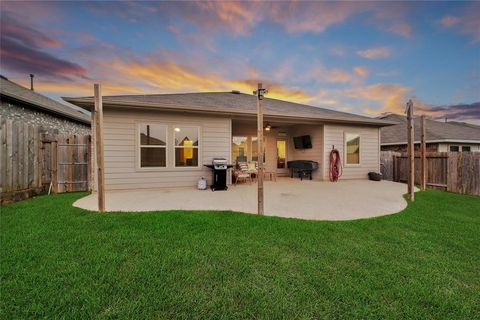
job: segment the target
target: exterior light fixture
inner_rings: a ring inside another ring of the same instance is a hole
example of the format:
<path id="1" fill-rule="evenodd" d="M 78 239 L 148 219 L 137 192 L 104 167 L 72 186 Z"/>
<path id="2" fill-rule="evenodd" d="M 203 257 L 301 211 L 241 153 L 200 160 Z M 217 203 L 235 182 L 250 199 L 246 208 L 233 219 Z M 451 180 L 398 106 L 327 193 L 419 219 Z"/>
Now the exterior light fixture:
<path id="1" fill-rule="evenodd" d="M 272 127 L 268 122 L 265 127 L 266 132 L 267 131 L 270 131 Z"/>
<path id="2" fill-rule="evenodd" d="M 259 89 L 254 91 L 253 90 L 253 94 L 257 96 L 259 100 L 263 100 L 264 99 L 264 95 L 268 93 L 268 90 L 266 89 Z"/>
<path id="3" fill-rule="evenodd" d="M 180 132 L 180 128 L 176 127 L 174 130 L 177 132 Z"/>

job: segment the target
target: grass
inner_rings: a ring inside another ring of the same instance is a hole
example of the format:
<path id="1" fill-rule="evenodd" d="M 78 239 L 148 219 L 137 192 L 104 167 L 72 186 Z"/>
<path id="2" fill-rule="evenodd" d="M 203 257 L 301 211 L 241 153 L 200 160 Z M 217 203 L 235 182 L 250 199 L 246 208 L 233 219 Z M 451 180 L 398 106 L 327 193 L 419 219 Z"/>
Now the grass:
<path id="1" fill-rule="evenodd" d="M 78 193 L 39 197 L 1 208 L 0 316 L 4 319 L 29 318 L 149 318 L 189 319 L 198 318 L 290 319 L 297 318 L 366 318 L 471 319 L 480 317 L 480 197 L 464 196 L 435 191 L 416 194 L 416 201 L 400 214 L 378 218 L 344 222 L 321 222 L 258 216 L 227 212 L 167 212 L 98 214 L 71 207 L 72 202 L 83 195 Z"/>

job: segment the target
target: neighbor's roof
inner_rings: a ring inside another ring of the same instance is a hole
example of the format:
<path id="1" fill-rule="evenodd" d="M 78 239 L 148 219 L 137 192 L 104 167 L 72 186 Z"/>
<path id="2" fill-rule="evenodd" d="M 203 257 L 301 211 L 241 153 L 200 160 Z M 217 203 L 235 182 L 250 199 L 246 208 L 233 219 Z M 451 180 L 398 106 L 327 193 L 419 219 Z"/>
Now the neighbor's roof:
<path id="1" fill-rule="evenodd" d="M 426 129 L 426 142 L 429 143 L 450 142 L 459 143 L 480 143 L 480 126 L 465 124 L 458 122 L 442 122 L 429 119 L 425 119 Z M 397 121 L 398 124 L 381 129 L 381 145 L 398 145 L 407 144 L 407 122 L 405 116 L 392 114 L 380 117 L 382 119 L 393 121 Z M 420 127 L 420 118 L 418 117 L 414 119 L 414 138 L 415 142 L 420 142 L 421 138 Z"/>
<path id="2" fill-rule="evenodd" d="M 63 117 L 83 123 L 90 124 L 90 117 L 86 114 L 38 93 L 10 81 L 1 75 L 0 80 L 0 94 L 2 98 L 5 97 L 27 104 L 33 108 L 40 109 L 47 112 L 56 114 Z"/>
<path id="3" fill-rule="evenodd" d="M 171 94 L 132 95 L 110 96 L 102 96 L 103 105 L 107 106 L 133 108 L 150 108 L 173 111 L 183 111 L 205 113 L 216 113 L 234 115 L 241 115 L 252 116 L 256 115 L 256 96 L 233 91 L 231 92 L 215 92 Z M 275 99 L 266 98 L 263 100 L 264 110 L 264 115 L 268 117 L 283 118 L 292 118 L 330 122 L 354 123 L 365 124 L 376 126 L 383 126 L 392 124 L 391 122 L 343 112 Z M 91 111 L 93 104 L 93 97 L 82 97 L 78 98 L 64 97 L 64 100 Z"/>

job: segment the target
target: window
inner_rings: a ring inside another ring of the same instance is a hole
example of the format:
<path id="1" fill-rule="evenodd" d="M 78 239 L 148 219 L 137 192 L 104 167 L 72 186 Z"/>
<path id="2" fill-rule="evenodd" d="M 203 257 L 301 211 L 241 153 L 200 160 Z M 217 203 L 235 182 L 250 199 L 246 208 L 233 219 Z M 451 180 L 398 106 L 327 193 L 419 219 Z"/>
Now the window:
<path id="1" fill-rule="evenodd" d="M 236 163 L 241 162 L 247 162 L 248 155 L 247 138 L 246 136 L 233 136 L 232 139 L 232 158 Z"/>
<path id="2" fill-rule="evenodd" d="M 471 151 L 471 147 L 469 146 L 463 146 L 462 148 L 462 152 L 470 152 Z"/>
<path id="3" fill-rule="evenodd" d="M 458 152 L 460 151 L 460 147 L 458 146 L 450 146 L 450 152 Z"/>
<path id="4" fill-rule="evenodd" d="M 346 150 L 345 154 L 346 164 L 360 164 L 360 135 L 358 134 L 349 133 L 345 133 L 345 150 Z"/>
<path id="5" fill-rule="evenodd" d="M 139 142 L 140 152 L 140 167 L 166 167 L 166 149 L 167 133 L 166 126 L 162 125 L 152 124 L 141 124 L 139 127 L 139 135 L 140 144 Z"/>
<path id="6" fill-rule="evenodd" d="M 174 146 L 175 150 L 175 167 L 198 167 L 199 157 L 198 153 L 199 143 L 199 127 L 174 127 L 174 136 L 175 142 Z"/>

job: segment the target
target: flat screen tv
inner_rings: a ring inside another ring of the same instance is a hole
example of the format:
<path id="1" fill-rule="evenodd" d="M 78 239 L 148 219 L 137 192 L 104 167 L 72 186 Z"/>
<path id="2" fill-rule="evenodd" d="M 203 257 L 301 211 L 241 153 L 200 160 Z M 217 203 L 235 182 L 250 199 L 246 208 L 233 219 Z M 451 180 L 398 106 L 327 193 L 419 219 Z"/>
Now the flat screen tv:
<path id="1" fill-rule="evenodd" d="M 295 149 L 307 149 L 312 148 L 312 145 L 310 135 L 305 135 L 303 136 L 294 137 L 294 139 L 293 137 Z"/>

